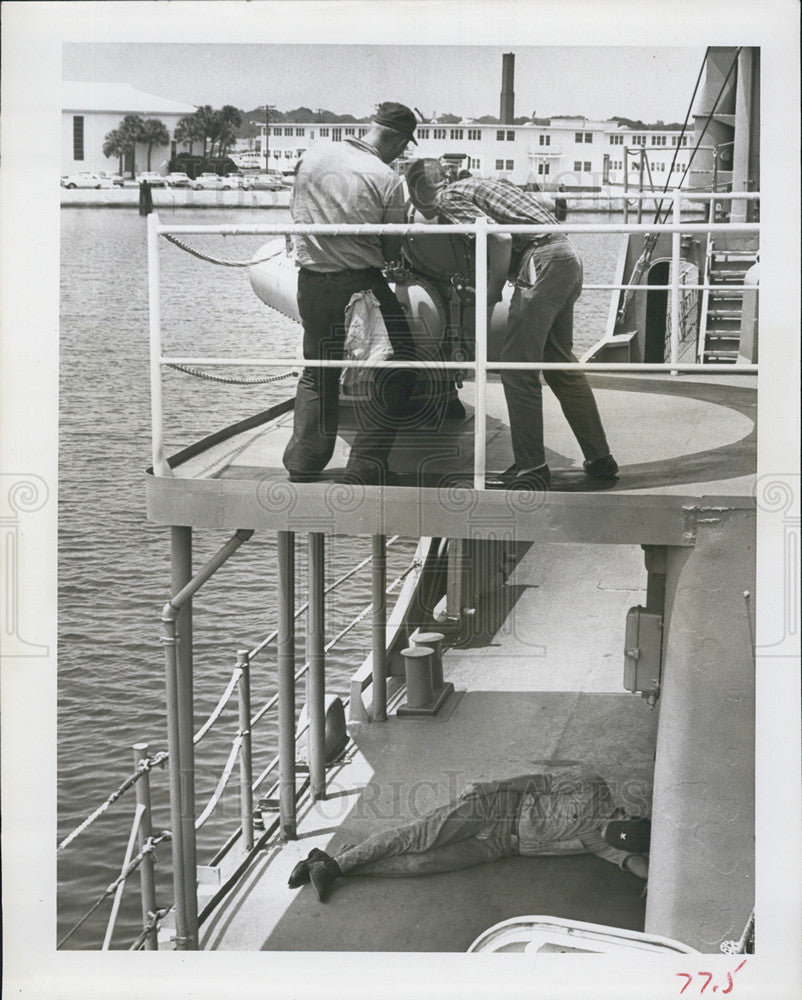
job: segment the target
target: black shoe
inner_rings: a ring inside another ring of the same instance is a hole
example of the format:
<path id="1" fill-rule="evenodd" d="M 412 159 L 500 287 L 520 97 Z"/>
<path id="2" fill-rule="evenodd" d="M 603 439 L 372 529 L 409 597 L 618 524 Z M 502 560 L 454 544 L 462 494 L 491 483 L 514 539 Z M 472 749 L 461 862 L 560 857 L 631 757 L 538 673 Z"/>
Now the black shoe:
<path id="1" fill-rule="evenodd" d="M 548 465 L 544 464 L 535 469 L 524 472 L 517 472 L 506 481 L 506 489 L 511 490 L 542 491 L 548 490 L 551 478 L 550 471 Z"/>
<path id="2" fill-rule="evenodd" d="M 307 472 L 305 471 L 290 471 L 288 474 L 289 481 L 295 483 L 305 483 L 321 481 L 322 473 L 318 471 Z"/>
<path id="3" fill-rule="evenodd" d="M 378 485 L 398 485 L 400 480 L 397 474 L 389 470 L 372 467 L 363 467 L 361 468 L 347 469 L 337 481 L 344 484 L 369 486 Z"/>
<path id="4" fill-rule="evenodd" d="M 321 903 L 326 901 L 337 878 L 342 873 L 335 861 L 325 855 L 325 860 L 315 861 L 309 865 L 309 873 L 311 881 L 316 890 Z"/>
<path id="5" fill-rule="evenodd" d="M 319 849 L 314 848 L 305 859 L 298 862 L 293 869 L 288 880 L 288 886 L 293 889 L 302 886 L 310 881 L 310 875 L 309 868 L 311 863 L 319 861 L 325 861 L 329 856 Z"/>
<path id="6" fill-rule="evenodd" d="M 583 462 L 583 467 L 586 474 L 592 478 L 606 480 L 612 480 L 618 477 L 619 468 L 615 460 L 610 454 L 596 460 Z"/>

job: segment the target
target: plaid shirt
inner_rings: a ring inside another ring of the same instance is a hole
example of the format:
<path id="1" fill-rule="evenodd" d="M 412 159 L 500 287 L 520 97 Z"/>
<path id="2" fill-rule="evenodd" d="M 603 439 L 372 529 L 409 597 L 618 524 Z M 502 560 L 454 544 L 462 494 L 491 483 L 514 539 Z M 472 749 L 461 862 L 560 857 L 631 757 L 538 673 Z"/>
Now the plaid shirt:
<path id="1" fill-rule="evenodd" d="M 541 205 L 533 194 L 523 191 L 506 180 L 468 178 L 451 184 L 441 192 L 437 205 L 438 220 L 442 223 L 470 223 L 483 215 L 500 224 L 556 224 L 557 220 L 551 212 Z M 512 234 L 512 266 L 537 236 L 533 234 Z"/>

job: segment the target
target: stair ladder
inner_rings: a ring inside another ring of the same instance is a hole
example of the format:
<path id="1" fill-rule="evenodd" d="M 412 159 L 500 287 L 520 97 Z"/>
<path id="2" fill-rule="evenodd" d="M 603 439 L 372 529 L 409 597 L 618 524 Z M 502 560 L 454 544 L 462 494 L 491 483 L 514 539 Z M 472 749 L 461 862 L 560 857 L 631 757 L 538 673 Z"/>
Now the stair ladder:
<path id="1" fill-rule="evenodd" d="M 730 286 L 743 286 L 745 274 L 757 260 L 757 252 L 753 250 L 716 247 L 714 239 L 711 235 L 707 248 L 704 284 L 720 286 L 703 292 L 698 358 L 699 363 L 735 364 L 738 359 L 743 301 L 743 291 Z"/>

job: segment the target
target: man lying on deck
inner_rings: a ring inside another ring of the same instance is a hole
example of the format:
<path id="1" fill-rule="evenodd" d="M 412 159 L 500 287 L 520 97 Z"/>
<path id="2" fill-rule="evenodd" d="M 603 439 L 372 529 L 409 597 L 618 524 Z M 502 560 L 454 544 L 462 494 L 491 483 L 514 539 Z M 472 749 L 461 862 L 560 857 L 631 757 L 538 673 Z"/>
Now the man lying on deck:
<path id="1" fill-rule="evenodd" d="M 403 826 L 381 831 L 331 856 L 316 848 L 292 870 L 288 885 L 294 889 L 312 880 L 321 902 L 325 902 L 337 878 L 353 874 L 404 877 L 457 870 L 515 855 L 539 856 L 593 853 L 615 864 L 639 878 L 647 879 L 650 820 L 629 816 L 623 809 L 616 807 L 608 784 L 599 776 L 582 768 L 562 771 L 548 771 L 502 780 L 470 784 L 458 798 Z"/>

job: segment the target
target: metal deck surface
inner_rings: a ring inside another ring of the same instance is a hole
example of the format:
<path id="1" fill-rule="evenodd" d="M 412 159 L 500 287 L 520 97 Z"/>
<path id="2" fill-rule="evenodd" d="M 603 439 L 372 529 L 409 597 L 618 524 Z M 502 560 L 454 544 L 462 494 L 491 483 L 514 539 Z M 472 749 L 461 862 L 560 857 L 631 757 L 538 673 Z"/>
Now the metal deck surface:
<path id="1" fill-rule="evenodd" d="M 299 839 L 257 856 L 230 897 L 201 928 L 203 948 L 256 950 L 464 952 L 484 929 L 511 916 L 539 913 L 643 930 L 645 904 L 640 881 L 597 857 L 513 858 L 457 872 L 411 878 L 351 877 L 339 880 L 328 903 L 320 904 L 311 885 L 292 891 L 285 885 L 290 870 L 314 845 L 334 849 L 449 799 L 471 781 L 529 773 L 545 766 L 589 764 L 607 779 L 616 797 L 645 812 L 649 809 L 657 718 L 642 699 L 621 689 L 623 625 L 626 608 L 643 600 L 643 558 L 639 548 L 556 544 L 533 546 L 501 587 L 476 608 L 478 627 L 462 647 L 447 651 L 443 670 L 456 689 L 435 719 L 388 718 L 387 722 L 350 724 L 357 750 L 330 770 L 328 799 L 308 807 L 299 818 Z"/>
<path id="2" fill-rule="evenodd" d="M 566 540 L 639 542 L 645 544 L 688 544 L 687 507 L 697 499 L 753 507 L 756 450 L 756 380 L 748 376 L 600 376 L 592 378 L 612 452 L 620 465 L 619 479 L 612 483 L 589 480 L 582 471 L 582 455 L 551 392 L 544 388 L 546 457 L 552 472 L 552 487 L 544 497 L 490 489 L 464 494 L 473 488 L 473 384 L 466 384 L 460 393 L 467 410 L 465 419 L 446 421 L 442 427 L 400 431 L 390 458 L 390 467 L 401 475 L 399 486 L 353 488 L 347 497 L 336 480 L 344 469 L 353 432 L 345 407 L 335 454 L 320 483 L 290 484 L 280 459 L 292 428 L 291 410 L 258 426 L 249 426 L 221 439 L 217 435 L 172 459 L 174 477 L 147 476 L 148 514 L 156 523 L 194 526 L 316 531 L 347 534 L 401 533 L 412 536 L 457 534 L 462 522 L 465 535 L 514 521 L 518 538 L 562 537 Z M 513 463 L 507 413 L 501 384 L 490 382 L 487 397 L 487 469 L 500 472 Z"/>

